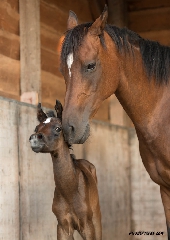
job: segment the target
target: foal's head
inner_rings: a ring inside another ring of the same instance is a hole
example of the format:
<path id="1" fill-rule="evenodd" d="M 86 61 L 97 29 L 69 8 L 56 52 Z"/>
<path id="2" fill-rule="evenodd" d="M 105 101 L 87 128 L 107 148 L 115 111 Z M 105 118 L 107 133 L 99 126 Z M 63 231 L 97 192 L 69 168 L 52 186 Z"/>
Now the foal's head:
<path id="1" fill-rule="evenodd" d="M 103 100 L 109 97 L 117 88 L 119 81 L 119 72 L 117 50 L 108 34 L 104 30 L 107 19 L 107 8 L 105 8 L 101 16 L 93 23 L 84 24 L 78 25 L 77 18 L 73 12 L 70 12 L 68 23 L 68 28 L 62 48 L 61 57 L 61 70 L 66 82 L 66 94 L 63 115 L 63 126 L 65 138 L 70 144 L 75 143 L 83 143 L 89 135 L 89 119 L 95 114 Z M 110 48 L 112 48 L 112 53 L 110 55 Z"/>
<path id="2" fill-rule="evenodd" d="M 53 111 L 51 111 L 46 115 L 43 111 L 40 103 L 38 104 L 37 113 L 37 118 L 40 124 L 35 128 L 35 133 L 31 135 L 29 140 L 33 151 L 38 153 L 39 152 L 47 153 L 57 151 L 63 142 L 64 140 L 62 133 L 62 127 L 61 123 L 62 117 L 62 111 L 63 109 L 61 103 L 57 100 L 56 102 L 55 109 L 57 113 L 57 117 L 55 116 Z"/>

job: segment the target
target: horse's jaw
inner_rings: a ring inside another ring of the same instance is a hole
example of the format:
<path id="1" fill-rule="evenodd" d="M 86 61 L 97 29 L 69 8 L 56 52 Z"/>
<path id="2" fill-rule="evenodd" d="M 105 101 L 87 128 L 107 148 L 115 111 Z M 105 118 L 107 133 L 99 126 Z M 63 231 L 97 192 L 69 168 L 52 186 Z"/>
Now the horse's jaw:
<path id="1" fill-rule="evenodd" d="M 90 135 L 90 125 L 88 124 L 84 127 L 76 128 L 76 131 L 75 128 L 73 126 L 69 126 L 66 122 L 64 125 L 63 123 L 64 137 L 65 141 L 69 144 L 71 145 L 74 144 L 82 144 L 87 140 Z"/>

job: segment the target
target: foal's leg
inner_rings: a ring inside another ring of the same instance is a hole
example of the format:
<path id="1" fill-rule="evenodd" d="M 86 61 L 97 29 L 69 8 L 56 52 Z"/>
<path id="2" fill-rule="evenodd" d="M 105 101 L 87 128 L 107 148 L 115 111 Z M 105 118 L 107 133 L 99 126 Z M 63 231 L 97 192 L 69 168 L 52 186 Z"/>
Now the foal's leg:
<path id="1" fill-rule="evenodd" d="M 60 224 L 58 224 L 57 227 L 57 240 L 74 240 L 73 234 L 73 230 L 71 228 L 69 234 L 64 230 Z"/>
<path id="2" fill-rule="evenodd" d="M 95 239 L 97 240 L 101 240 L 102 238 L 102 232 L 101 217 L 100 208 L 99 206 L 97 211 L 93 213 L 93 221 L 95 232 Z"/>
<path id="3" fill-rule="evenodd" d="M 83 231 L 81 232 L 79 232 L 83 239 L 84 240 L 99 240 L 97 239 L 96 239 L 95 235 L 95 231 L 94 226 L 92 222 L 93 221 L 90 221 L 86 222 L 83 228 Z"/>
<path id="4" fill-rule="evenodd" d="M 165 186 L 160 186 L 160 190 L 163 204 L 165 213 L 167 226 L 168 240 L 170 240 L 170 188 L 164 187 Z"/>

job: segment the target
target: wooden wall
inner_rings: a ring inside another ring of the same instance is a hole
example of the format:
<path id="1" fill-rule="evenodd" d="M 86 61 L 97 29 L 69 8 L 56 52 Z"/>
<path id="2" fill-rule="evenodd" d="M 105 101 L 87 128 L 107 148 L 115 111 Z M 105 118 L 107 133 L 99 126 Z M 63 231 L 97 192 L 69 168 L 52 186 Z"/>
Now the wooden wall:
<path id="1" fill-rule="evenodd" d="M 20 89 L 20 49 L 19 26 L 19 0 L 4 0 L 0 2 L 0 95 L 3 96 L 7 96 L 14 99 L 19 99 Z"/>
<path id="2" fill-rule="evenodd" d="M 138 0 L 140 1 L 134 0 L 128 0 L 128 27 L 132 30 L 138 33 L 143 37 L 151 40 L 158 41 L 162 44 L 170 46 L 170 23 L 169 19 L 170 13 L 170 1 L 168 0 Z"/>

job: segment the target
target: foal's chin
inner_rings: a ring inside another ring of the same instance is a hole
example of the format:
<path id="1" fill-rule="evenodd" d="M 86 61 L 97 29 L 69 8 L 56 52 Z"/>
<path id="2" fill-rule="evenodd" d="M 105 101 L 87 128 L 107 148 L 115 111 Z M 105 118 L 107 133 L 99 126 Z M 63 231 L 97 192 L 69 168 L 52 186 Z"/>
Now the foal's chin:
<path id="1" fill-rule="evenodd" d="M 44 145 L 39 146 L 33 147 L 34 146 L 31 147 L 34 152 L 37 153 L 44 152 Z"/>

